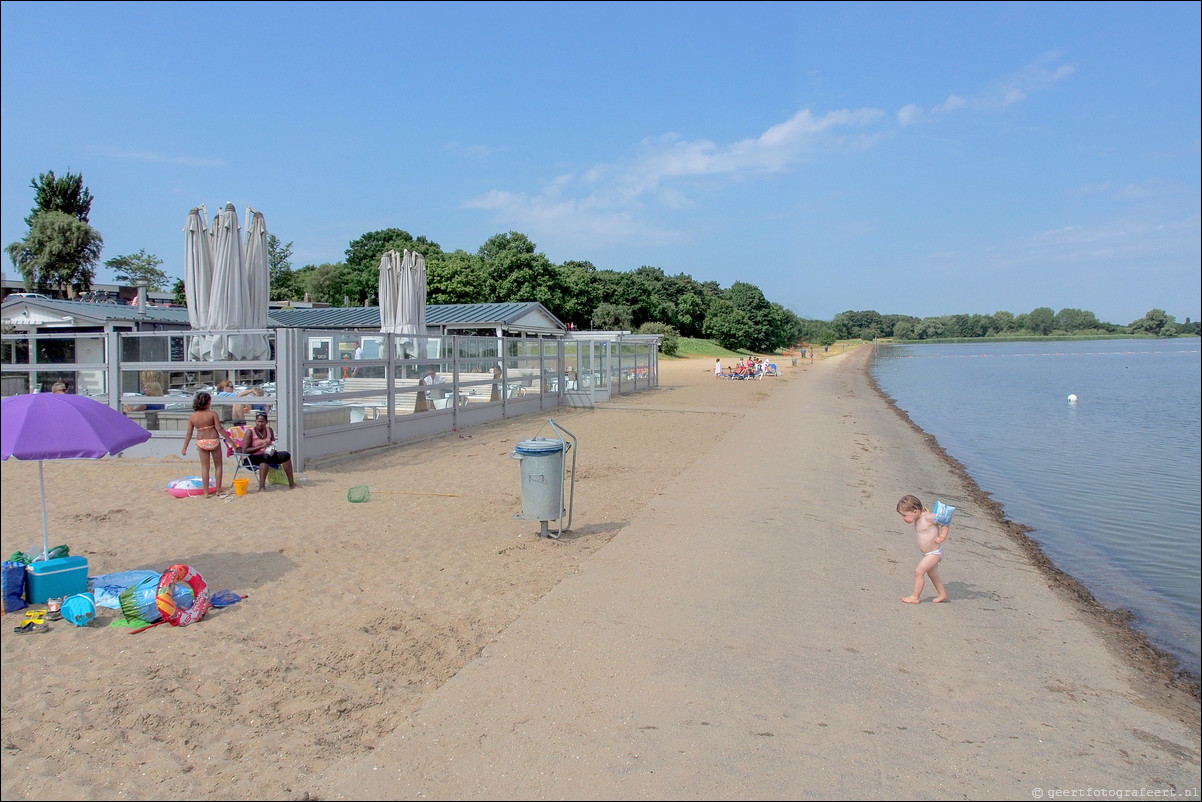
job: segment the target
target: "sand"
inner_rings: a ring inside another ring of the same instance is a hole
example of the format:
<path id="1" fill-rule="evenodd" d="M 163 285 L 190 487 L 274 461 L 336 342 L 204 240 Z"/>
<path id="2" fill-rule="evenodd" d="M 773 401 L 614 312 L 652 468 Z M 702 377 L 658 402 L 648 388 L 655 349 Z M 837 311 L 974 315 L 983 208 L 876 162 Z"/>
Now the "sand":
<path id="1" fill-rule="evenodd" d="M 43 635 L 14 635 L 9 614 L 1 638 L 4 799 L 609 798 L 1018 798 L 1035 788 L 1142 787 L 1199 793 L 1198 697 L 1143 640 L 1052 567 L 961 471 L 869 387 L 860 349 L 784 368 L 784 376 L 755 382 L 716 380 L 709 360 L 664 360 L 660 389 L 624 397 L 593 411 L 559 410 L 551 417 L 578 440 L 572 528 L 559 539 L 538 538 L 539 523 L 514 518 L 521 509 L 517 441 L 551 433 L 543 416 L 506 421 L 308 468 L 297 491 L 278 487 L 243 497 L 176 499 L 162 490 L 170 479 L 199 472 L 196 459 L 45 462 L 50 541 L 88 558 L 91 574 L 189 564 L 216 590 L 231 589 L 249 598 L 184 629 L 161 626 L 136 634 L 111 626 L 113 610 L 85 630 L 59 622 Z M 903 606 L 918 553 L 893 506 L 908 491 L 958 506 L 944 574 L 952 602 Z M 2 466 L 4 555 L 41 543 L 37 465 L 7 461 Z M 372 489 L 369 503 L 348 504 L 347 489 L 364 483 Z"/>

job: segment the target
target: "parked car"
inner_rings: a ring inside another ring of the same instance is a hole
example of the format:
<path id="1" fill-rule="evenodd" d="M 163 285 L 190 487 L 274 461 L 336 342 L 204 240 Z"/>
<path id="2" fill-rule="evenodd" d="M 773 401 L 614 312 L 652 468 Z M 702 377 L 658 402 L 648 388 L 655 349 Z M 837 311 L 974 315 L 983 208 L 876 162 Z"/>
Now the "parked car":
<path id="1" fill-rule="evenodd" d="M 50 297 L 44 294 L 32 292 L 13 292 L 5 296 L 5 301 L 11 298 L 22 299 L 27 299 L 48 300 L 52 300 Z"/>

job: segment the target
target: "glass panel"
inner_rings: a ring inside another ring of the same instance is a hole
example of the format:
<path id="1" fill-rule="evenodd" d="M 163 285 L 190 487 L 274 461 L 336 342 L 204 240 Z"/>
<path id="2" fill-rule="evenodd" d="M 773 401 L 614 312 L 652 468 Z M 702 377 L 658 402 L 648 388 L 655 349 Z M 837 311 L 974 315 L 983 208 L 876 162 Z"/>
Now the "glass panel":
<path id="1" fill-rule="evenodd" d="M 513 399 L 539 393 L 542 389 L 542 365 L 539 342 L 534 339 L 507 339 L 505 342 L 506 356 L 504 360 L 505 376 L 505 398 Z"/>
<path id="2" fill-rule="evenodd" d="M 4 364 L 28 364 L 29 360 L 29 344 L 28 339 L 22 337 L 20 338 L 4 339 L 2 355 Z"/>
<path id="3" fill-rule="evenodd" d="M 45 364 L 75 363 L 75 344 L 74 339 L 46 338 L 37 338 L 37 362 Z"/>

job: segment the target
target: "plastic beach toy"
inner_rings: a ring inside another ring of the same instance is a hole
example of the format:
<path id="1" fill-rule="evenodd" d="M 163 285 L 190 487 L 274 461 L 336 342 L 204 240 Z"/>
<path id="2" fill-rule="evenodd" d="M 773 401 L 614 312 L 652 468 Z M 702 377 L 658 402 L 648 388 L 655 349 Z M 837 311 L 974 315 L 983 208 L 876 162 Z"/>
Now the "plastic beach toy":
<path id="1" fill-rule="evenodd" d="M 61 614 L 63 619 L 77 626 L 84 627 L 88 626 L 95 618 L 96 608 L 93 594 L 89 592 L 70 596 L 63 601 L 61 608 Z"/>

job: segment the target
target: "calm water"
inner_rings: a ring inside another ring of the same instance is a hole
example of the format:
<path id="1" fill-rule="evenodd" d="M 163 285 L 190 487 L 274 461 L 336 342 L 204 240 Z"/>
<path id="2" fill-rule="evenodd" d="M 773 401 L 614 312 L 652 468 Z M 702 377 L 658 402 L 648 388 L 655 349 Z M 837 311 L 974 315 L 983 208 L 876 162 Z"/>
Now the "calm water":
<path id="1" fill-rule="evenodd" d="M 1200 670 L 1200 569 L 1202 458 L 1200 451 L 1202 355 L 1198 338 L 1163 341 L 1129 340 L 880 346 L 870 369 L 881 388 L 970 473 L 976 483 L 1004 508 L 1007 518 L 1034 528 L 1029 534 L 1060 569 L 1079 579 L 1106 607 L 1131 610 L 1137 627 L 1196 676 Z"/>

